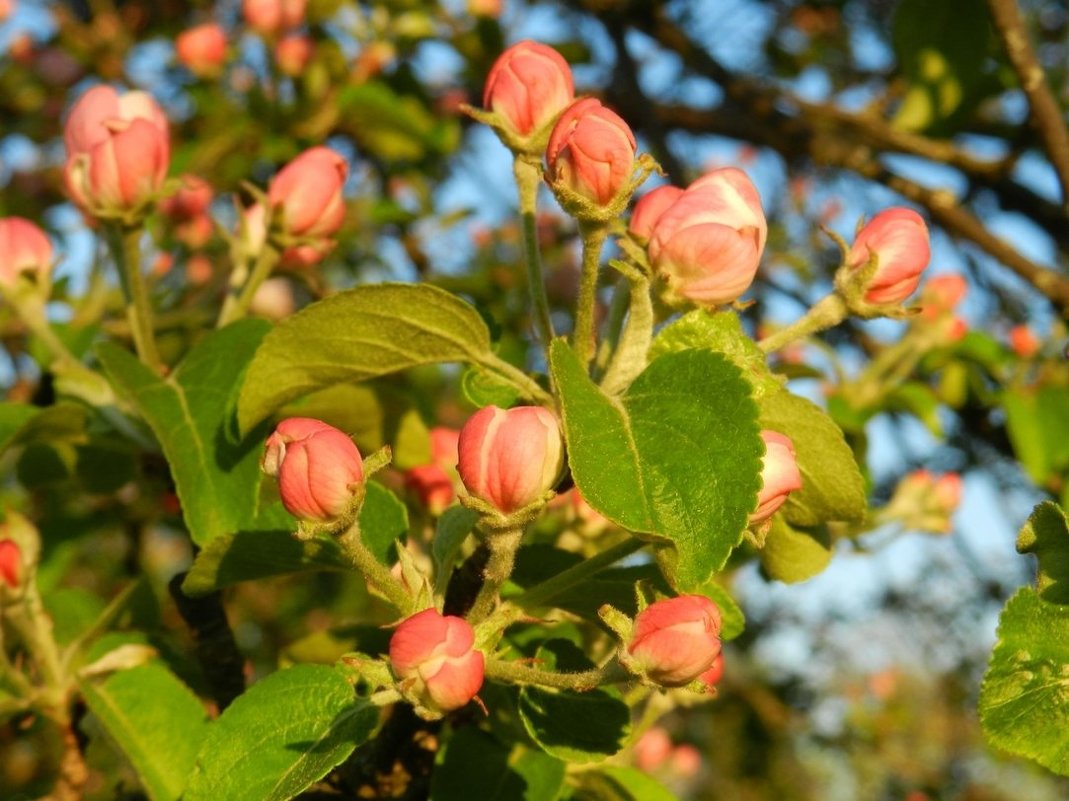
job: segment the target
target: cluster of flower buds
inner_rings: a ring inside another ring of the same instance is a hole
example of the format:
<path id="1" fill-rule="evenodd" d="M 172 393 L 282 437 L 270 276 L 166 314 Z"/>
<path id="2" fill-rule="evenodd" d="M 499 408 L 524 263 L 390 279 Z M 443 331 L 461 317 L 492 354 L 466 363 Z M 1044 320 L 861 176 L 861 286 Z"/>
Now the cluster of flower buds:
<path id="1" fill-rule="evenodd" d="M 431 515 L 438 516 L 452 503 L 456 496 L 454 481 L 458 460 L 459 432 L 445 427 L 434 427 L 430 432 L 431 459 L 429 463 L 411 468 L 404 473 L 405 486 L 415 495 Z"/>
<path id="2" fill-rule="evenodd" d="M 292 77 L 298 77 L 303 73 L 314 55 L 315 48 L 313 39 L 305 34 L 297 33 L 291 33 L 282 37 L 278 42 L 275 48 L 275 63 L 282 74 Z"/>
<path id="3" fill-rule="evenodd" d="M 47 236 L 40 228 L 30 221 L 20 217 L 0 218 L 0 290 L 8 293 L 16 290 L 23 276 L 30 278 L 37 289 L 47 294 L 53 260 L 53 250 L 51 242 Z"/>
<path id="4" fill-rule="evenodd" d="M 787 500 L 790 493 L 802 489 L 802 481 L 792 441 L 785 435 L 774 431 L 764 430 L 760 434 L 765 446 L 761 474 L 762 487 L 758 494 L 757 509 L 750 515 L 749 524 L 754 525 L 765 522 L 782 507 Z"/>
<path id="5" fill-rule="evenodd" d="M 952 516 L 960 503 L 962 492 L 962 478 L 954 472 L 937 476 L 924 468 L 907 474 L 899 483 L 891 499 L 879 515 L 886 520 L 897 520 L 908 528 L 937 533 L 949 533 L 953 526 Z"/>
<path id="6" fill-rule="evenodd" d="M 1016 355 L 1025 360 L 1031 359 L 1042 349 L 1042 342 L 1030 327 L 1022 324 L 1013 327 L 1009 333 L 1009 339 L 1010 347 Z"/>
<path id="7" fill-rule="evenodd" d="M 713 307 L 735 301 L 749 288 L 755 278 L 767 237 L 767 224 L 757 190 L 744 172 L 735 168 L 722 168 L 709 171 L 685 189 L 665 185 L 648 193 L 636 204 L 628 229 L 637 242 L 647 247 L 651 267 L 665 282 L 672 298 L 706 307 Z"/>
<path id="8" fill-rule="evenodd" d="M 485 666 L 483 653 L 474 647 L 474 631 L 468 622 L 456 616 L 444 616 L 435 609 L 430 608 L 409 617 L 400 624 L 392 635 L 389 646 L 389 660 L 401 692 L 414 706 L 419 714 L 429 718 L 441 717 L 443 713 L 463 707 L 475 697 L 483 683 Z"/>
<path id="9" fill-rule="evenodd" d="M 557 51 L 541 43 L 525 40 L 514 45 L 501 54 L 490 70 L 484 87 L 483 106 L 491 113 L 487 120 L 506 144 L 515 151 L 540 156 L 548 140 L 550 128 L 560 114 L 574 100 L 574 83 L 569 65 Z"/>
<path id="10" fill-rule="evenodd" d="M 298 27 L 304 22 L 308 0 L 242 0 L 242 15 L 248 27 L 265 38 L 275 38 L 288 31 Z"/>
<path id="11" fill-rule="evenodd" d="M 211 185 L 203 179 L 194 175 L 183 175 L 179 181 L 179 188 L 174 194 L 160 201 L 160 211 L 174 223 L 175 238 L 193 250 L 203 247 L 212 237 L 214 228 L 212 220 L 208 213 L 214 194 Z"/>
<path id="12" fill-rule="evenodd" d="M 84 93 L 72 109 L 63 131 L 67 154 L 64 176 L 69 195 L 82 210 L 95 218 L 131 220 L 142 214 L 157 196 L 166 177 L 170 159 L 169 129 L 165 115 L 150 95 L 141 91 L 120 93 L 108 86 L 97 86 Z"/>
<path id="13" fill-rule="evenodd" d="M 701 769 L 702 756 L 693 745 L 685 744 L 674 745 L 669 734 L 663 727 L 654 726 L 642 734 L 633 747 L 635 766 L 647 774 L 656 772 L 683 779 L 693 778 Z"/>
<path id="14" fill-rule="evenodd" d="M 956 315 L 956 309 L 968 292 L 968 283 L 962 275 L 955 273 L 949 273 L 935 276 L 926 281 L 921 294 L 921 310 L 920 319 L 925 325 L 936 327 L 940 339 L 945 343 L 952 343 L 961 339 L 969 328 L 961 317 Z"/>
<path id="15" fill-rule="evenodd" d="M 176 37 L 175 48 L 177 60 L 199 78 L 213 78 L 219 75 L 225 63 L 227 54 L 227 39 L 223 28 L 217 23 L 212 22 L 198 25 L 183 32 Z"/>

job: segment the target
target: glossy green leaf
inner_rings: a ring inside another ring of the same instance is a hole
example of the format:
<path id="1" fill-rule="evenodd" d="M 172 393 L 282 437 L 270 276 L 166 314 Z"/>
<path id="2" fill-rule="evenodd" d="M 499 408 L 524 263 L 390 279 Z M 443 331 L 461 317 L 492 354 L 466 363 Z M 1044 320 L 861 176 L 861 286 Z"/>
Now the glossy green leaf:
<path id="1" fill-rule="evenodd" d="M 579 777 L 580 785 L 573 797 L 574 801 L 677 801 L 675 795 L 651 777 L 636 768 L 617 766 L 605 766 L 592 771 L 585 772 Z"/>
<path id="2" fill-rule="evenodd" d="M 1000 616 L 996 644 L 981 686 L 979 706 L 981 724 L 987 740 L 1000 749 L 1033 759 L 1048 769 L 1063 775 L 1069 775 L 1069 628 L 1069 607 L 1045 602 L 1032 588 L 1022 588 L 1009 601 Z"/>
<path id="3" fill-rule="evenodd" d="M 831 561 L 834 549 L 826 530 L 822 528 L 807 530 L 793 527 L 780 515 L 774 515 L 760 557 L 762 569 L 768 577 L 787 583 L 796 583 L 807 580 L 824 570 Z"/>
<path id="4" fill-rule="evenodd" d="M 335 540 L 325 535 L 304 542 L 295 538 L 291 530 L 271 530 L 267 531 L 247 531 L 216 538 L 198 553 L 182 585 L 183 592 L 191 596 L 203 595 L 236 583 L 292 573 L 322 570 L 350 571 L 353 567 Z M 366 545 L 385 564 L 391 564 L 390 555 L 396 540 L 402 537 L 408 528 L 407 509 L 387 488 L 369 481 L 365 501 L 360 514 L 361 535 Z"/>
<path id="5" fill-rule="evenodd" d="M 209 726 L 205 709 L 195 695 L 160 662 L 153 662 L 112 674 L 102 681 L 90 679 L 81 681 L 80 688 L 89 709 L 99 720 L 110 738 L 133 766 L 151 801 L 172 801 L 182 794 Z"/>
<path id="6" fill-rule="evenodd" d="M 432 553 L 438 574 L 451 569 L 461 550 L 463 543 L 471 533 L 479 517 L 477 513 L 462 506 L 456 505 L 445 510 L 438 521 L 432 547 Z"/>
<path id="7" fill-rule="evenodd" d="M 114 387 L 143 415 L 158 439 L 171 467 L 187 526 L 194 541 L 202 547 L 218 537 L 241 531 L 279 529 L 288 525 L 288 517 L 278 502 L 260 509 L 259 492 L 261 477 L 259 466 L 263 436 L 251 436 L 239 443 L 234 441 L 233 401 L 241 381 L 242 367 L 247 364 L 270 325 L 264 321 L 244 320 L 216 332 L 195 346 L 169 378 L 158 377 L 124 349 L 106 342 L 98 348 L 98 355 Z"/>
<path id="8" fill-rule="evenodd" d="M 669 580 L 680 591 L 695 590 L 723 565 L 731 549 L 738 544 L 757 499 L 762 444 L 758 435 L 757 408 L 750 397 L 750 388 L 738 369 L 723 357 L 708 350 L 686 350 L 659 356 L 644 370 L 619 400 L 608 398 L 590 380 L 565 342 L 556 340 L 551 349 L 552 372 L 561 398 L 565 433 L 573 477 L 583 496 L 595 509 L 628 530 L 672 543 L 674 549 L 661 549 L 658 556 Z"/>
<path id="9" fill-rule="evenodd" d="M 1019 533 L 1016 546 L 1019 553 L 1032 553 L 1038 558 L 1037 589 L 1040 596 L 1046 602 L 1069 606 L 1069 520 L 1064 510 L 1052 502 L 1047 501 L 1038 505 Z"/>
<path id="10" fill-rule="evenodd" d="M 357 382 L 421 365 L 445 362 L 477 362 L 490 356 L 490 333 L 476 310 L 468 303 L 445 291 L 426 284 L 386 284 L 363 286 L 334 295 L 309 306 L 275 326 L 265 338 L 249 368 L 240 396 L 238 412 L 241 430 L 246 431 L 287 402 L 329 385 Z"/>
<path id="11" fill-rule="evenodd" d="M 274 673 L 252 686 L 213 723 L 200 751 L 183 801 L 285 801 L 304 791 L 334 768 L 371 735 L 378 718 L 377 709 L 355 695 L 352 687 L 335 668 L 319 665 L 299 665 Z"/>
<path id="12" fill-rule="evenodd" d="M 489 734 L 470 725 L 456 731 L 438 755 L 431 783 L 430 801 L 556 801 L 563 784 L 566 764 L 550 755 L 518 746 L 511 749 Z"/>
<path id="13" fill-rule="evenodd" d="M 802 490 L 792 492 L 780 513 L 794 526 L 815 526 L 828 521 L 859 521 L 864 519 L 867 509 L 864 481 L 859 468 L 841 430 L 829 416 L 809 400 L 782 390 L 760 400 L 760 427 L 782 433 L 791 438 L 803 481 Z"/>

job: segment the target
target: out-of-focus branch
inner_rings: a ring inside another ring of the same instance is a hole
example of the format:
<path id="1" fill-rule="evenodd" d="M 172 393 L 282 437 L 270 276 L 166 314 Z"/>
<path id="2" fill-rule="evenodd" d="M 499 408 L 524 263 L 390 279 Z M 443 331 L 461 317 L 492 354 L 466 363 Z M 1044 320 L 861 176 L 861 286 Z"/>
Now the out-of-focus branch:
<path id="1" fill-rule="evenodd" d="M 1031 121 L 1037 131 L 1058 177 L 1062 192 L 1063 207 L 1069 212 L 1069 135 L 1064 116 L 1048 85 L 1044 71 L 1039 63 L 1024 26 L 1016 0 L 988 0 L 988 5 L 1006 54 L 1018 77 L 1021 87 L 1027 96 L 1031 112 Z"/>

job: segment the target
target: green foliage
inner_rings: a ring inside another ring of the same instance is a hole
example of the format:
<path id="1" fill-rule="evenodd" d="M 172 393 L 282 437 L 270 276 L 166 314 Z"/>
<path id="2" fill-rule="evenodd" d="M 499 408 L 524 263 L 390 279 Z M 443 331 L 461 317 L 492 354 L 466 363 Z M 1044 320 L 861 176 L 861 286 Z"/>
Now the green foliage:
<path id="1" fill-rule="evenodd" d="M 346 758 L 355 747 L 368 739 L 377 722 L 377 709 L 356 696 L 348 681 L 332 667 L 317 665 L 299 665 L 272 674 L 254 685 L 233 703 L 210 727 L 182 801 L 284 801 L 302 792 Z"/>
<path id="2" fill-rule="evenodd" d="M 152 662 L 112 674 L 102 681 L 91 679 L 81 680 L 80 687 L 90 711 L 98 718 L 108 735 L 134 768 L 151 801 L 173 801 L 181 796 L 208 728 L 207 718 L 199 699 L 160 662 Z"/>
<path id="3" fill-rule="evenodd" d="M 0 403 L 0 455 L 10 447 L 44 441 L 73 443 L 86 441 L 85 428 L 89 413 L 87 408 L 79 404 L 67 402 L 61 402 L 48 407 L 40 407 L 17 403 Z"/>
<path id="4" fill-rule="evenodd" d="M 1037 587 L 1039 595 L 1045 602 L 1062 605 L 1069 605 L 1069 519 L 1061 508 L 1052 502 L 1046 502 L 1037 506 L 1019 533 L 1017 541 L 1017 550 L 1022 553 L 1032 553 L 1038 558 Z"/>
<path id="5" fill-rule="evenodd" d="M 547 754 L 518 746 L 510 749 L 490 735 L 472 726 L 467 726 L 455 732 L 438 755 L 431 785 L 430 801 L 554 801 L 558 798 L 564 781 L 565 763 Z"/>
<path id="6" fill-rule="evenodd" d="M 761 443 L 758 435 L 757 410 L 739 370 L 723 357 L 706 350 L 687 350 L 658 357 L 645 369 L 619 401 L 609 398 L 592 383 L 570 349 L 558 339 L 551 348 L 552 373 L 561 398 L 569 461 L 575 482 L 591 506 L 626 529 L 670 541 L 676 554 L 661 553 L 661 562 L 671 583 L 680 591 L 696 590 L 723 564 L 732 548 L 739 542 L 758 493 Z"/>
<path id="7" fill-rule="evenodd" d="M 604 766 L 592 771 L 584 772 L 579 778 L 580 786 L 571 797 L 574 801 L 676 801 L 676 797 L 672 793 L 646 774 L 634 768 L 615 766 Z"/>
<path id="8" fill-rule="evenodd" d="M 127 351 L 108 342 L 100 346 L 97 353 L 116 391 L 128 400 L 149 423 L 169 461 L 186 523 L 195 543 L 204 546 L 216 538 L 241 531 L 274 529 L 287 525 L 288 517 L 277 502 L 262 509 L 259 502 L 261 438 L 253 436 L 236 442 L 233 424 L 233 401 L 241 381 L 242 372 L 269 327 L 264 321 L 246 320 L 216 332 L 193 348 L 172 375 L 165 379 L 154 374 Z"/>
<path id="9" fill-rule="evenodd" d="M 771 578 L 788 583 L 795 583 L 807 580 L 824 570 L 830 562 L 833 554 L 833 545 L 825 528 L 807 530 L 793 527 L 781 514 L 773 515 L 760 556 L 763 571 Z"/>
<path id="10" fill-rule="evenodd" d="M 1006 413 L 1006 426 L 1016 455 L 1032 480 L 1041 485 L 1047 484 L 1052 478 L 1069 473 L 1069 413 L 1069 388 L 1056 385 L 1044 385 L 1037 387 L 1013 387 L 1003 393 L 1001 400 Z"/>

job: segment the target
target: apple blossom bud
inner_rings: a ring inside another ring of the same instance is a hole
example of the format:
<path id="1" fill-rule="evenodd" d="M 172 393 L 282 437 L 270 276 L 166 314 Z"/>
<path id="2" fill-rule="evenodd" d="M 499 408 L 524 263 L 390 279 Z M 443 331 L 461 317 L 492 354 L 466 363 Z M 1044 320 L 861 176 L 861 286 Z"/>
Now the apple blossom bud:
<path id="1" fill-rule="evenodd" d="M 169 197 L 162 199 L 159 205 L 161 212 L 177 222 L 185 222 L 206 215 L 213 198 L 213 190 L 210 184 L 204 179 L 192 174 L 185 174 L 179 178 L 179 189 Z"/>
<path id="2" fill-rule="evenodd" d="M 864 301 L 874 304 L 899 304 L 914 292 L 929 261 L 930 253 L 928 229 L 922 217 L 910 208 L 894 207 L 878 213 L 858 233 L 846 259 L 847 267 L 854 270 L 862 269 L 874 255 L 877 259 L 877 267 L 865 289 Z"/>
<path id="3" fill-rule="evenodd" d="M 467 11 L 472 16 L 496 19 L 500 16 L 502 8 L 502 0 L 468 0 L 467 5 Z"/>
<path id="4" fill-rule="evenodd" d="M 570 105 L 561 115 L 551 132 L 546 151 L 547 179 L 552 186 L 565 188 L 601 206 L 607 206 L 624 190 L 634 170 L 637 145 L 633 133 L 625 121 L 595 98 L 583 98 Z"/>
<path id="5" fill-rule="evenodd" d="M 280 495 L 284 506 L 293 516 L 306 521 L 329 522 L 344 515 L 350 509 L 356 486 L 364 481 L 362 459 L 357 447 L 346 434 L 318 420 L 310 418 L 290 418 L 281 422 L 267 440 L 261 466 L 265 473 L 278 479 Z"/>
<path id="6" fill-rule="evenodd" d="M 23 567 L 21 550 L 16 542 L 10 539 L 2 539 L 0 543 L 0 583 L 14 590 L 18 589 L 22 581 Z"/>
<path id="7" fill-rule="evenodd" d="M 436 713 L 447 712 L 465 706 L 476 694 L 482 685 L 484 676 L 484 655 L 474 648 L 474 631 L 467 621 L 459 617 L 441 615 L 436 609 L 430 608 L 411 616 L 402 622 L 391 637 L 389 648 L 389 657 L 393 672 L 402 683 L 408 685 L 406 694 L 415 699 L 417 703 Z"/>
<path id="8" fill-rule="evenodd" d="M 254 314 L 272 320 L 280 320 L 291 315 L 295 311 L 296 305 L 291 281 L 284 277 L 279 276 L 266 279 L 256 291 L 250 304 L 250 311 Z"/>
<path id="9" fill-rule="evenodd" d="M 699 774 L 702 764 L 702 757 L 698 749 L 692 745 L 685 743 L 674 748 L 669 759 L 669 770 L 676 776 L 683 779 L 691 779 Z"/>
<path id="10" fill-rule="evenodd" d="M 574 100 L 574 86 L 570 66 L 557 51 L 546 45 L 525 39 L 505 50 L 494 63 L 487 77 L 483 98 L 484 107 L 500 116 L 504 128 L 513 136 L 526 137 L 537 134 L 551 123 Z"/>
<path id="11" fill-rule="evenodd" d="M 455 498 L 455 491 L 452 478 L 446 470 L 436 464 L 429 464 L 417 466 L 405 471 L 404 477 L 405 485 L 418 499 L 431 515 L 439 517 Z"/>
<path id="12" fill-rule="evenodd" d="M 218 75 L 226 57 L 226 36 L 221 26 L 216 23 L 206 23 L 187 30 L 177 36 L 175 42 L 176 55 L 179 62 L 199 77 L 210 77 Z"/>
<path id="13" fill-rule="evenodd" d="M 289 34 L 282 38 L 275 47 L 275 61 L 281 73 L 293 77 L 297 77 L 303 73 L 312 57 L 314 50 L 314 44 L 311 38 L 302 34 Z"/>
<path id="14" fill-rule="evenodd" d="M 952 530 L 953 522 L 951 518 L 961 501 L 962 483 L 961 476 L 953 472 L 937 476 L 925 469 L 918 469 L 902 478 L 884 511 L 886 517 L 899 519 L 908 527 L 930 532 L 947 533 Z"/>
<path id="15" fill-rule="evenodd" d="M 672 751 L 673 744 L 669 734 L 663 727 L 655 726 L 647 730 L 636 742 L 633 748 L 635 766 L 641 771 L 649 773 L 655 771 L 665 763 Z"/>
<path id="16" fill-rule="evenodd" d="M 1024 359 L 1030 359 L 1036 355 L 1041 348 L 1041 342 L 1032 330 L 1026 325 L 1019 325 L 1012 328 L 1009 334 L 1010 345 L 1014 352 L 1020 357 Z"/>
<path id="17" fill-rule="evenodd" d="M 934 480 L 932 488 L 932 495 L 934 502 L 940 510 L 950 514 L 959 506 L 962 493 L 962 479 L 957 473 L 947 473 Z"/>
<path id="18" fill-rule="evenodd" d="M 934 319 L 946 313 L 952 312 L 967 294 L 968 284 L 965 278 L 961 274 L 953 273 L 934 276 L 926 281 L 921 294 L 922 316 L 927 319 Z"/>
<path id="19" fill-rule="evenodd" d="M 488 405 L 470 418 L 460 431 L 458 470 L 462 481 L 470 493 L 507 514 L 537 501 L 554 486 L 563 466 L 563 446 L 556 416 L 544 408 L 527 406 L 507 410 Z"/>
<path id="20" fill-rule="evenodd" d="M 436 464 L 447 470 L 455 469 L 458 461 L 459 453 L 459 443 L 460 431 L 442 426 L 436 426 L 431 429 L 429 433 L 432 463 Z"/>
<path id="21" fill-rule="evenodd" d="M 762 487 L 758 494 L 757 508 L 750 516 L 749 521 L 751 525 L 767 520 L 785 503 L 790 493 L 802 488 L 802 478 L 797 465 L 793 444 L 787 436 L 773 431 L 765 430 L 759 433 L 765 445 L 765 453 L 762 459 L 762 469 L 761 473 Z"/>
<path id="22" fill-rule="evenodd" d="M 320 146 L 305 151 L 284 167 L 271 181 L 267 198 L 281 218 L 281 224 L 286 235 L 302 237 L 329 237 L 339 229 L 345 217 L 345 206 L 342 191 L 348 172 L 348 165 L 340 155 L 329 148 Z"/>
<path id="23" fill-rule="evenodd" d="M 15 288 L 21 274 L 29 274 L 40 284 L 47 284 L 52 268 L 53 252 L 51 241 L 40 228 L 29 220 L 19 217 L 0 218 L 0 288 L 7 290 Z"/>
<path id="24" fill-rule="evenodd" d="M 63 129 L 67 152 L 64 178 L 68 192 L 77 205 L 89 214 L 99 217 L 118 217 L 137 210 L 151 200 L 161 187 L 166 176 L 170 155 L 169 132 L 166 117 L 149 94 L 138 90 L 120 94 L 109 86 L 96 86 L 85 93 L 74 106 Z"/>
<path id="25" fill-rule="evenodd" d="M 735 168 L 722 168 L 711 171 L 690 185 L 677 200 L 660 214 L 652 228 L 648 249 L 652 267 L 677 297 L 705 306 L 715 306 L 737 300 L 751 285 L 756 274 L 767 237 L 767 225 L 757 190 L 744 172 Z"/>
<path id="26" fill-rule="evenodd" d="M 675 203 L 684 192 L 681 188 L 670 185 L 664 185 L 645 194 L 636 203 L 630 219 L 628 230 L 635 238 L 644 244 L 648 241 L 658 220 L 669 207 Z"/>
<path id="27" fill-rule="evenodd" d="M 284 31 L 297 27 L 304 22 L 307 0 L 242 0 L 242 13 L 247 25 L 262 36 L 273 37 Z"/>
<path id="28" fill-rule="evenodd" d="M 710 692 L 722 678 L 724 670 L 724 662 L 723 655 L 721 652 L 716 658 L 710 668 L 700 675 L 698 679 L 706 688 Z"/>
<path id="29" fill-rule="evenodd" d="M 626 650 L 636 667 L 652 681 L 665 686 L 681 686 L 693 681 L 709 668 L 720 652 L 721 616 L 716 604 L 706 597 L 697 595 L 685 595 L 654 602 L 635 617 L 632 636 Z"/>

